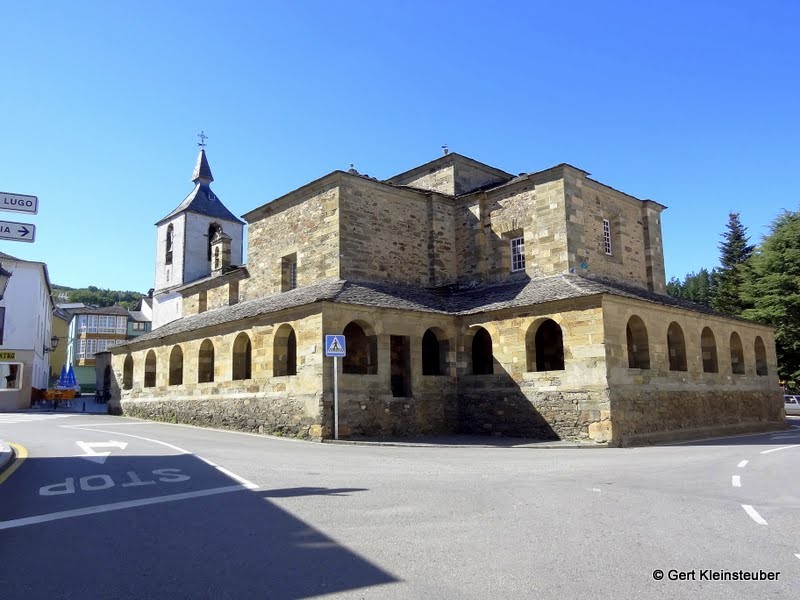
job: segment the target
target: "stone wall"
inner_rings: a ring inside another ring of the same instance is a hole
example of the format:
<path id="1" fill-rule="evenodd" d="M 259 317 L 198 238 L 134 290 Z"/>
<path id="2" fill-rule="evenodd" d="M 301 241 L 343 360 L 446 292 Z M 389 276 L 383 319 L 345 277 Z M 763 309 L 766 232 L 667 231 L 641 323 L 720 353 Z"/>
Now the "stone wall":
<path id="1" fill-rule="evenodd" d="M 322 316 L 306 307 L 253 319 L 242 331 L 234 323 L 221 326 L 200 333 L 189 333 L 166 340 L 134 344 L 128 354 L 123 347 L 113 351 L 114 386 L 112 407 L 123 414 L 213 426 L 227 426 L 270 433 L 280 433 L 319 438 L 322 432 L 319 426 L 321 400 L 322 356 Z M 290 325 L 295 332 L 297 343 L 297 375 L 274 376 L 276 331 L 283 325 Z M 233 351 L 236 338 L 246 334 L 251 341 L 251 378 L 233 381 Z M 199 383 L 199 349 L 207 338 L 214 346 L 214 381 Z M 175 346 L 180 346 L 183 354 L 183 376 L 181 385 L 169 385 L 170 356 Z M 156 386 L 144 387 L 146 357 L 151 351 L 156 357 Z M 133 385 L 131 389 L 120 389 L 123 381 L 125 359 L 129 354 L 133 360 Z"/>
<path id="2" fill-rule="evenodd" d="M 248 227 L 248 269 L 250 277 L 241 283 L 240 296 L 241 301 L 253 299 L 281 291 L 282 274 L 281 270 L 282 258 L 294 254 L 297 258 L 297 287 L 310 284 L 320 279 L 339 276 L 339 195 L 338 178 L 327 177 L 319 183 L 307 186 L 302 190 L 277 200 L 259 209 Z"/>
<path id="3" fill-rule="evenodd" d="M 455 373 L 455 355 L 456 333 L 452 316 L 340 305 L 326 305 L 324 312 L 324 327 L 326 334 L 341 333 L 352 320 L 362 326 L 368 336 L 375 336 L 377 347 L 377 372 L 373 374 L 351 374 L 342 372 L 343 361 L 339 359 L 339 403 L 340 431 L 341 435 L 390 436 L 455 432 L 457 425 L 457 388 Z M 409 381 L 412 397 L 396 397 L 392 396 L 390 342 L 392 336 L 408 336 L 410 352 L 410 374 Z M 428 328 L 436 328 L 438 338 L 448 346 L 445 361 L 447 366 L 445 375 L 422 375 L 422 337 Z M 323 378 L 325 391 L 325 415 L 326 433 L 331 432 L 333 421 L 333 359 L 326 358 Z"/>
<path id="4" fill-rule="evenodd" d="M 587 439 L 599 442 L 610 440 L 610 418 L 603 339 L 603 322 L 599 298 L 595 298 L 556 302 L 488 315 L 477 315 L 463 318 L 458 348 L 459 356 L 459 428 L 466 433 L 484 433 L 556 439 Z M 546 319 L 554 320 L 562 330 L 564 350 L 564 370 L 536 371 L 535 333 Z M 495 373 L 489 375 L 474 375 L 471 359 L 472 343 L 478 326 L 485 328 L 491 334 Z"/>
<path id="5" fill-rule="evenodd" d="M 740 320 L 608 296 L 604 301 L 604 312 L 608 374 L 613 420 L 613 436 L 615 443 L 626 445 L 784 428 L 783 401 L 778 379 L 773 330 L 768 327 Z M 629 368 L 626 327 L 633 316 L 640 318 L 646 327 L 650 368 Z M 684 335 L 686 351 L 686 371 L 670 371 L 667 329 L 673 321 L 679 325 Z M 717 361 L 717 372 L 704 372 L 704 350 L 701 345 L 701 333 L 707 327 L 713 332 Z M 744 362 L 744 373 L 734 373 L 730 339 L 735 332 L 741 342 Z M 756 374 L 755 337 L 761 337 L 766 349 L 766 375 Z"/>
<path id="6" fill-rule="evenodd" d="M 662 207 L 654 202 L 645 203 L 626 194 L 587 178 L 585 172 L 570 168 L 565 168 L 565 189 L 569 244 L 569 267 L 579 274 L 588 272 L 635 284 L 661 293 L 665 292 L 665 282 L 659 213 Z M 609 220 L 611 235 L 611 254 L 606 254 L 604 242 L 603 220 Z"/>

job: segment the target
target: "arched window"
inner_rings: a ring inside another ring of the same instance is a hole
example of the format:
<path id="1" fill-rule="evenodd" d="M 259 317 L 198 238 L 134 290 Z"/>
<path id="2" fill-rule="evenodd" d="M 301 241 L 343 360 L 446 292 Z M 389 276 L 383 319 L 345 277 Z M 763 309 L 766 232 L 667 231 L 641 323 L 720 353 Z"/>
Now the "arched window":
<path id="1" fill-rule="evenodd" d="M 133 372 L 134 364 L 133 359 L 131 355 L 126 355 L 123 366 L 123 389 L 128 390 L 132 389 L 133 385 Z"/>
<path id="2" fill-rule="evenodd" d="M 198 383 L 214 382 L 215 356 L 214 345 L 210 339 L 206 339 L 201 344 L 198 355 Z"/>
<path id="3" fill-rule="evenodd" d="M 155 352 L 151 350 L 146 354 L 144 376 L 144 388 L 156 387 L 156 382 L 157 364 Z"/>
<path id="4" fill-rule="evenodd" d="M 171 351 L 169 361 L 169 385 L 181 385 L 183 382 L 183 353 L 180 345 L 175 345 Z"/>
<path id="5" fill-rule="evenodd" d="M 736 332 L 732 332 L 730 340 L 731 368 L 733 374 L 745 374 L 744 354 L 741 340 L 739 335 Z"/>
<path id="6" fill-rule="evenodd" d="M 211 262 L 212 254 L 212 242 L 214 237 L 217 233 L 223 231 L 220 225 L 216 223 L 209 224 L 207 235 L 207 260 Z"/>
<path id="7" fill-rule="evenodd" d="M 760 376 L 764 376 L 768 375 L 768 371 L 766 350 L 762 337 L 756 336 L 754 345 L 756 365 L 756 374 Z"/>
<path id="8" fill-rule="evenodd" d="M 249 336 L 244 333 L 240 333 L 234 341 L 232 357 L 232 380 L 239 380 L 250 379 L 252 376 L 251 366 L 252 360 L 252 345 Z"/>
<path id="9" fill-rule="evenodd" d="M 645 324 L 640 317 L 633 315 L 629 320 L 626 327 L 626 337 L 628 360 L 628 367 L 634 369 L 650 369 L 650 362 L 648 336 Z"/>
<path id="10" fill-rule="evenodd" d="M 449 343 L 443 331 L 437 328 L 430 328 L 424 332 L 422 340 L 422 375 L 444 375 L 448 374 L 447 356 L 449 349 Z"/>
<path id="11" fill-rule="evenodd" d="M 684 335 L 681 328 L 676 322 L 672 322 L 668 327 L 667 336 L 667 340 L 669 359 L 669 367 L 670 371 L 687 371 L 687 359 L 685 341 Z"/>
<path id="12" fill-rule="evenodd" d="M 165 264 L 172 264 L 173 254 L 173 244 L 174 228 L 171 223 L 167 228 L 166 234 L 165 257 Z"/>
<path id="13" fill-rule="evenodd" d="M 565 370 L 563 338 L 563 334 L 559 325 L 551 319 L 545 319 L 538 327 L 535 331 L 534 343 L 536 362 L 536 371 L 542 371 Z"/>
<path id="14" fill-rule="evenodd" d="M 487 330 L 479 326 L 472 340 L 472 373 L 478 375 L 493 374 L 493 358 L 492 341 L 491 336 Z"/>
<path id="15" fill-rule="evenodd" d="M 343 333 L 345 337 L 347 355 L 342 360 L 342 372 L 352 374 L 377 374 L 377 339 L 369 326 L 352 321 L 344 328 Z"/>
<path id="16" fill-rule="evenodd" d="M 707 373 L 718 373 L 718 363 L 715 336 L 709 327 L 706 327 L 702 330 L 701 337 L 701 347 L 703 366 L 703 371 Z"/>
<path id="17" fill-rule="evenodd" d="M 293 328 L 287 324 L 283 324 L 277 330 L 275 334 L 273 348 L 273 376 L 288 376 L 297 374 L 297 350 L 296 335 Z"/>

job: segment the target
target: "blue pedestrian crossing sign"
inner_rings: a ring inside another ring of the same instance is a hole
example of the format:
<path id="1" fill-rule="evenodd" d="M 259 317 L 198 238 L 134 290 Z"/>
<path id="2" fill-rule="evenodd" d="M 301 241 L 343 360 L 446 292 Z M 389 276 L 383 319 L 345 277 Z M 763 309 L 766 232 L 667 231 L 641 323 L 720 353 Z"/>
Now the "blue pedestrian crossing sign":
<path id="1" fill-rule="evenodd" d="M 325 335 L 325 356 L 332 357 L 346 357 L 346 350 L 345 335 Z"/>

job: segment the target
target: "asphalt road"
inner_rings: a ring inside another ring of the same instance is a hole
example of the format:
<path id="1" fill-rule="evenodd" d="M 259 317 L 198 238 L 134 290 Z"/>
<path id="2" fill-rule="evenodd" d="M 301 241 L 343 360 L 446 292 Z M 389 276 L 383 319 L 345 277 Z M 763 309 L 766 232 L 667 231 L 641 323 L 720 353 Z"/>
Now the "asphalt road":
<path id="1" fill-rule="evenodd" d="M 2 599 L 107 598 L 310 598 L 485 598 L 799 598 L 800 592 L 800 419 L 790 419 L 787 432 L 669 446 L 629 449 L 543 449 L 496 447 L 413 447 L 318 444 L 105 416 L 0 413 L 0 437 L 29 456 L 0 475 L 0 589 Z M 758 581 L 716 580 L 712 577 L 740 576 L 741 571 L 772 579 Z"/>

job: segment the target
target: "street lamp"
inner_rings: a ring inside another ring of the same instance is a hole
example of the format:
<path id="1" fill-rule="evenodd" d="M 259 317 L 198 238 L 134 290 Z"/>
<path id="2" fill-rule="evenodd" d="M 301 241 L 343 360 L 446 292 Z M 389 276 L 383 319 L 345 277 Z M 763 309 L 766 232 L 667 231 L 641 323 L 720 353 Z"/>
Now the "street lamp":
<path id="1" fill-rule="evenodd" d="M 47 353 L 55 351 L 59 343 L 60 338 L 59 337 L 55 335 L 51 337 L 50 342 L 50 346 L 49 348 L 45 347 L 43 349 L 43 353 Z"/>
<path id="2" fill-rule="evenodd" d="M 9 280 L 12 274 L 11 272 L 3 268 L 0 262 L 0 300 L 2 300 Z"/>

